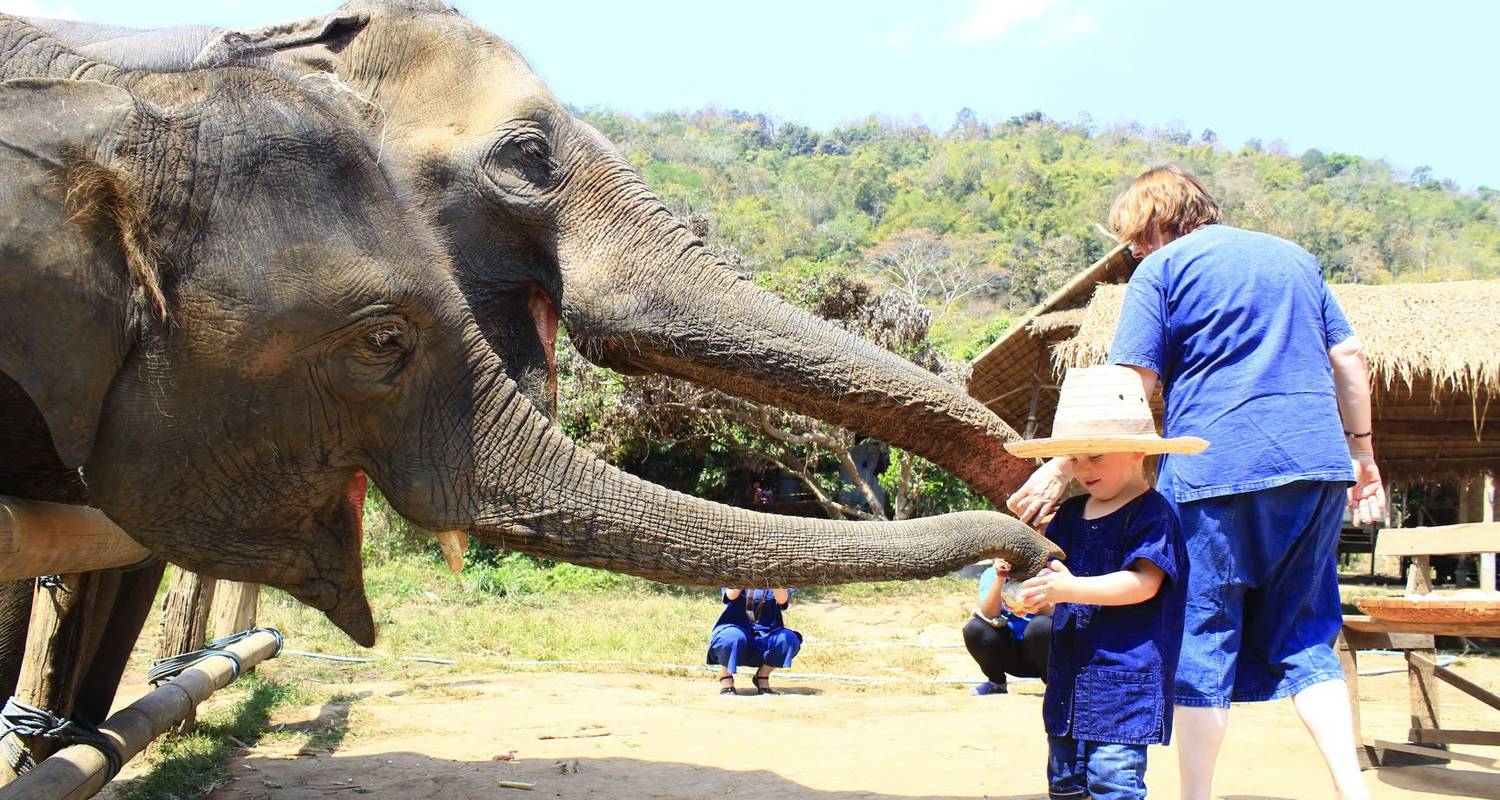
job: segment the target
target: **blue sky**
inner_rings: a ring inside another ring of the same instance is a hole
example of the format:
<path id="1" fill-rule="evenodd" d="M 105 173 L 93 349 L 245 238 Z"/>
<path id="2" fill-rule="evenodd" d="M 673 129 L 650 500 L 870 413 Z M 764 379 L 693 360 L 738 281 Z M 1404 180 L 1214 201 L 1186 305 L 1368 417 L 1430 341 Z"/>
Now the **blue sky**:
<path id="1" fill-rule="evenodd" d="M 1292 154 L 1310 147 L 1383 158 L 1404 170 L 1423 165 L 1467 188 L 1500 185 L 1500 104 L 1497 100 L 1500 3 L 1477 0 L 1430 0 L 1420 3 L 1373 0 L 1270 0 L 1231 3 L 1179 0 L 935 0 L 900 2 L 840 0 L 764 0 L 754 3 L 694 0 L 479 2 L 459 3 L 468 17 L 514 43 L 563 102 L 635 112 L 690 109 L 708 105 L 757 111 L 822 128 L 877 113 L 946 128 L 965 105 L 990 122 L 1035 109 L 1069 121 L 1086 112 L 1100 125 L 1135 119 L 1150 128 L 1180 121 L 1196 134 L 1211 127 L 1226 145 L 1281 139 Z M 322 13 L 336 6 L 334 0 L 159 0 L 147 4 L 114 0 L 0 0 L 0 9 L 143 27 L 193 23 L 257 25 Z"/>

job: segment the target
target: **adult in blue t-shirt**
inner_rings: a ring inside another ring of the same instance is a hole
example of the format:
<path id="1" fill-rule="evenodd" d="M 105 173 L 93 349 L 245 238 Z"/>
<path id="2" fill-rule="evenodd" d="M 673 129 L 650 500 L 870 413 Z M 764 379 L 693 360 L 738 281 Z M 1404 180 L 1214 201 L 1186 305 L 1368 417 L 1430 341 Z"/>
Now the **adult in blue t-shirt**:
<path id="1" fill-rule="evenodd" d="M 1350 709 L 1333 643 L 1342 623 L 1334 552 L 1346 507 L 1357 525 L 1381 518 L 1386 502 L 1373 452 L 1368 369 L 1362 348 L 1327 286 L 1315 257 L 1288 240 L 1222 225 L 1217 204 L 1197 180 L 1178 168 L 1164 166 L 1141 175 L 1111 207 L 1110 225 L 1142 261 L 1130 280 L 1109 361 L 1136 369 L 1149 397 L 1159 384 L 1165 404 L 1165 436 L 1200 436 L 1213 444 L 1193 458 L 1163 458 L 1157 486 L 1178 513 L 1191 564 L 1185 628 L 1175 688 L 1182 798 L 1207 800 L 1231 702 L 1258 701 L 1290 696 L 1325 760 L 1340 798 L 1368 798 L 1356 760 Z M 1055 459 L 1041 468 L 1007 503 L 1023 520 L 1036 519 L 1055 504 L 1070 478 L 1065 461 Z"/>
<path id="2" fill-rule="evenodd" d="M 1045 678 L 1047 671 L 1051 624 L 1051 615 L 1017 613 L 1004 605 L 1001 590 L 1010 565 L 998 559 L 982 572 L 979 579 L 978 606 L 962 631 L 965 646 L 987 679 L 972 690 L 975 695 L 1007 694 L 1007 676 Z"/>

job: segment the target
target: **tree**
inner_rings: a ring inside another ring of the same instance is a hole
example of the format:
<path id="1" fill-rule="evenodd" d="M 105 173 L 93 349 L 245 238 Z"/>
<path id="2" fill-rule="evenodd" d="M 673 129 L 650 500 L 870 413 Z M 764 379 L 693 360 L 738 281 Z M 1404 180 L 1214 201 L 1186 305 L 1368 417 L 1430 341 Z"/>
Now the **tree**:
<path id="1" fill-rule="evenodd" d="M 880 486 L 861 479 L 852 453 L 862 440 L 856 433 L 809 418 L 662 376 L 622 377 L 591 366 L 568 347 L 559 349 L 559 368 L 565 389 L 558 416 L 566 432 L 599 455 L 666 485 L 725 501 L 746 500 L 735 495 L 728 474 L 792 476 L 828 517 L 836 519 L 885 519 L 888 511 L 878 500 Z M 865 280 L 845 272 L 810 276 L 795 292 L 815 313 L 908 358 L 923 367 L 957 381 L 967 381 L 967 365 L 950 362 L 927 341 L 932 314 L 901 291 L 878 291 Z M 895 457 L 889 491 L 897 518 L 950 510 L 980 501 L 947 473 L 906 452 Z M 840 470 L 852 483 L 853 492 L 842 491 Z M 662 474 L 663 459 L 675 474 Z"/>

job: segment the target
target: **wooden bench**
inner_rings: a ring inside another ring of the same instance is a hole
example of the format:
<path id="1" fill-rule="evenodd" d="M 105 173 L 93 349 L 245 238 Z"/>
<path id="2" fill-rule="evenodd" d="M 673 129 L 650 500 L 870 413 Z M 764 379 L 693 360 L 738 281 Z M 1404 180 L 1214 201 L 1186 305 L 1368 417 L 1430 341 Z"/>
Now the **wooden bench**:
<path id="1" fill-rule="evenodd" d="M 1500 712 L 1500 697 L 1437 663 L 1434 638 L 1439 635 L 1490 637 L 1500 636 L 1500 623 L 1423 621 L 1403 622 L 1358 615 L 1346 616 L 1337 646 L 1349 692 L 1356 739 L 1362 766 L 1367 767 L 1414 763 L 1414 759 L 1444 761 L 1459 760 L 1500 771 L 1500 759 L 1448 751 L 1448 744 L 1500 745 L 1500 730 L 1454 730 L 1440 727 L 1438 684 L 1442 681 Z M 1381 649 L 1401 651 L 1406 659 L 1411 720 L 1405 743 L 1364 738 L 1360 723 L 1358 689 L 1358 650 Z M 1407 592 L 1421 595 L 1431 592 L 1429 556 L 1500 551 L 1500 523 L 1489 522 L 1415 529 L 1387 529 L 1379 534 L 1375 555 L 1413 556 Z"/>

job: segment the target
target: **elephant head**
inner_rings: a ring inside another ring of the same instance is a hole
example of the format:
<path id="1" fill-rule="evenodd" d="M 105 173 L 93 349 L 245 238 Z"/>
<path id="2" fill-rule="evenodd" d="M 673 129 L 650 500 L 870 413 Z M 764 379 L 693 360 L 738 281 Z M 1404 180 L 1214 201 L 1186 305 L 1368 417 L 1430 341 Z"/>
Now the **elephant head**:
<path id="1" fill-rule="evenodd" d="M 82 467 L 90 498 L 136 538 L 173 562 L 213 576 L 271 584 L 322 610 L 357 641 L 369 645 L 375 633 L 359 572 L 359 505 L 366 473 L 404 516 L 431 529 L 466 529 L 507 548 L 682 583 L 783 584 L 932 576 L 984 555 L 1002 555 L 1026 575 L 1056 550 L 1014 518 L 986 511 L 897 523 L 839 523 L 756 514 L 677 494 L 626 475 L 579 449 L 524 397 L 473 315 L 433 228 L 378 165 L 379 149 L 334 106 L 266 70 L 227 68 L 168 74 L 98 72 L 107 82 L 23 78 L 0 83 L 0 278 L 17 302 L 0 305 L 0 372 L 23 388 L 45 422 L 61 464 Z M 0 57 L 0 74 L 23 62 L 72 75 L 91 67 L 32 33 L 10 37 L 15 22 L 0 15 L 0 41 L 23 41 L 25 59 Z"/>
<path id="2" fill-rule="evenodd" d="M 999 506 L 1030 470 L 1002 449 L 1015 432 L 959 389 L 870 343 L 785 303 L 737 276 L 662 204 L 614 147 L 595 130 L 566 111 L 513 48 L 440 2 L 421 0 L 356 0 L 325 16 L 253 30 L 180 29 L 147 33 L 48 21 L 47 26 L 95 59 L 150 68 L 272 59 L 327 87 L 365 114 L 388 162 L 442 227 L 462 287 L 486 336 L 504 356 L 508 373 L 542 410 L 555 402 L 555 340 L 560 320 L 585 357 L 620 371 L 668 374 L 855 429 L 916 453 L 950 470 Z"/>

